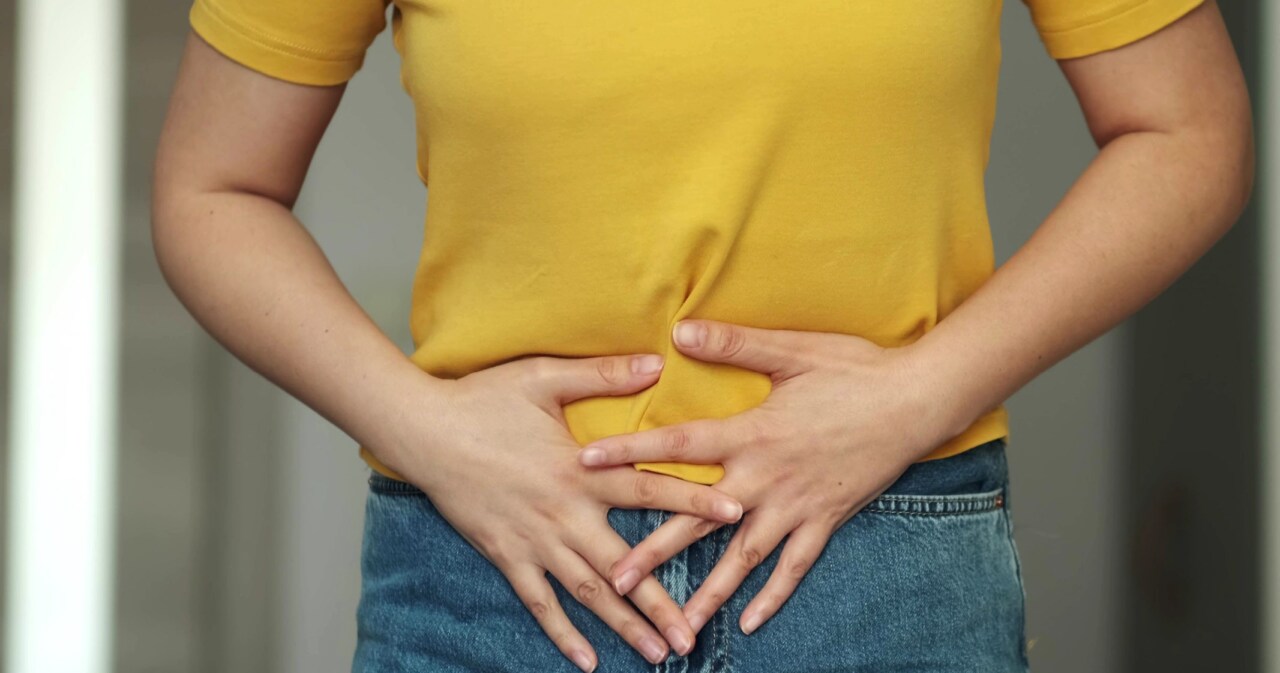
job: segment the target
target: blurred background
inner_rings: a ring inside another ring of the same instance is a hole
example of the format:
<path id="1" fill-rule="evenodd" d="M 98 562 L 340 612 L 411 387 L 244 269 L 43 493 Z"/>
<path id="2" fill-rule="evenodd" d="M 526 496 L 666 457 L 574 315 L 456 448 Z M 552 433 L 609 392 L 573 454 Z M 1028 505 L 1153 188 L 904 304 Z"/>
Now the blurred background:
<path id="1" fill-rule="evenodd" d="M 187 26 L 188 3 L 156 0 L 49 2 L 0 0 L 0 325 L 0 439 L 0 567 L 6 576 L 0 613 L 3 672 L 307 672 L 348 670 L 354 643 L 366 470 L 347 436 L 231 358 L 196 325 L 162 281 L 149 244 L 149 186 L 154 149 Z M 1267 424 L 1279 406 L 1280 244 L 1264 224 L 1280 215 L 1268 202 L 1280 158 L 1269 132 L 1280 101 L 1280 54 L 1265 51 L 1280 38 L 1280 17 L 1255 0 L 1221 3 L 1253 94 L 1260 152 L 1254 203 L 1232 231 L 1164 295 L 1119 327 L 1045 373 L 1011 399 L 1010 455 L 1017 541 L 1024 566 L 1033 671 L 1280 671 L 1275 615 L 1280 614 L 1280 556 L 1272 552 L 1280 510 L 1269 494 L 1280 485 L 1280 435 Z M 386 31 L 351 84 L 317 156 L 296 209 L 362 305 L 407 352 L 410 283 L 421 241 L 426 192 L 415 175 L 411 104 L 398 82 L 398 62 Z M 1069 87 L 1042 47 L 1021 2 L 1005 1 L 1000 99 L 987 185 L 999 264 L 1027 239 L 1096 151 Z"/>

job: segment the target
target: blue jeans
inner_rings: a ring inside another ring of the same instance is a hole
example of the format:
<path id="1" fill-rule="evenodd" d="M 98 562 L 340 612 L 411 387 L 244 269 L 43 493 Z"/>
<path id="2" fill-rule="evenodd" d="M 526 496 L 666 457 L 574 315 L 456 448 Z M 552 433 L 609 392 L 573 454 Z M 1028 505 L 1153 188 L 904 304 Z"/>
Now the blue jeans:
<path id="1" fill-rule="evenodd" d="M 1004 437 L 951 457 L 913 464 L 891 487 L 838 530 L 790 599 L 750 637 L 737 627 L 739 615 L 776 566 L 782 546 L 769 555 L 699 633 L 694 650 L 686 658 L 673 653 L 660 666 L 651 665 L 548 573 L 548 577 L 569 617 L 598 652 L 598 672 L 710 673 L 941 672 L 1021 673 L 1028 670 L 1024 630 L 1024 590 L 1013 535 Z M 372 473 L 368 492 L 362 560 L 362 591 L 357 615 L 358 641 L 353 664 L 354 673 L 578 672 L 543 633 L 500 572 L 462 538 L 416 487 Z M 723 526 L 660 566 L 654 573 L 678 604 L 683 604 L 709 573 L 739 525 Z M 611 509 L 608 521 L 632 546 L 672 515 L 666 511 Z"/>

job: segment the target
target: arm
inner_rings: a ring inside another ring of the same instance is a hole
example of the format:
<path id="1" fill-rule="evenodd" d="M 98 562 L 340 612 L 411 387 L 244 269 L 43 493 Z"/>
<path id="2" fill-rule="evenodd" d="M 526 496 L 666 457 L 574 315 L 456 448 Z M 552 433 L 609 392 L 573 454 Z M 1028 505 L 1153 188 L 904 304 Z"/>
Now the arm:
<path id="1" fill-rule="evenodd" d="M 379 329 L 346 290 L 314 240 L 291 212 L 312 157 L 346 86 L 306 86 L 268 77 L 231 62 L 192 33 L 188 39 L 155 159 L 151 231 L 160 268 L 174 292 L 204 328 L 239 359 L 351 435 L 394 470 L 402 463 L 397 454 L 412 442 L 396 433 L 415 424 L 405 422 L 408 414 L 432 414 L 440 382 L 419 369 Z"/>
<path id="2" fill-rule="evenodd" d="M 971 296 L 910 347 L 919 381 L 944 408 L 955 412 L 943 434 L 950 438 L 1048 368 L 1124 320 L 1171 285 L 1233 225 L 1249 198 L 1253 177 L 1253 144 L 1249 101 L 1240 67 L 1216 4 L 1211 0 L 1156 34 L 1118 49 L 1059 63 L 1075 92 L 1100 152 L 1033 236 Z"/>
<path id="3" fill-rule="evenodd" d="M 634 462 L 662 460 L 724 465 L 725 476 L 715 487 L 735 496 L 747 511 L 721 559 L 684 608 L 695 629 L 701 628 L 758 564 L 782 544 L 782 550 L 765 586 L 742 612 L 740 628 L 751 633 L 784 605 L 834 532 L 918 461 L 1047 368 L 1119 322 L 1166 288 L 1228 230 L 1243 208 L 1251 188 L 1253 155 L 1248 100 L 1239 66 L 1216 6 L 1210 2 L 1151 35 L 1113 50 L 1061 62 L 1102 151 L 1027 244 L 949 315 L 911 345 L 887 349 L 855 335 L 757 328 L 708 320 L 687 320 L 676 326 L 673 341 L 680 352 L 704 361 L 725 363 L 770 375 L 773 389 L 761 405 L 724 419 L 703 419 L 594 441 L 579 454 L 583 465 L 607 467 Z M 629 591 L 632 581 L 720 525 L 676 514 L 636 546 L 612 571 L 618 592 Z"/>
<path id="4" fill-rule="evenodd" d="M 507 578 L 514 593 L 564 655 L 588 672 L 598 664 L 594 649 L 571 622 L 547 577 L 549 573 L 653 664 L 667 658 L 670 644 L 683 654 L 693 647 L 694 633 L 681 611 L 654 576 L 646 576 L 631 597 L 636 606 L 602 588 L 607 570 L 631 548 L 606 521 L 610 507 L 662 509 L 692 513 L 722 522 L 737 521 L 743 508 L 724 493 L 667 476 L 641 473 L 629 467 L 590 473 L 578 466 L 573 452 L 579 447 L 566 427 L 561 405 L 583 397 L 632 394 L 658 380 L 661 356 L 610 355 L 592 358 L 524 357 L 453 380 L 438 379 L 421 370 L 379 330 L 346 290 L 318 246 L 291 213 L 313 153 L 344 91 L 343 85 L 309 86 L 272 78 L 235 63 L 192 34 L 188 41 L 157 152 L 153 193 L 153 237 L 157 257 L 168 284 L 201 325 L 237 357 L 369 448 L 380 461 L 423 490 L 452 526 Z"/>

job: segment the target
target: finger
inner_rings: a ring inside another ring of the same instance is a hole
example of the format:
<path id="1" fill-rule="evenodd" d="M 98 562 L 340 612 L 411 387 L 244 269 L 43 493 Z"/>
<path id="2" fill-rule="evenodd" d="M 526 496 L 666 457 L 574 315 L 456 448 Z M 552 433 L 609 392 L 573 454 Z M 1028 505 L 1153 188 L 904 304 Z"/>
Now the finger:
<path id="1" fill-rule="evenodd" d="M 804 524 L 790 533 L 780 555 L 778 563 L 766 584 L 747 606 L 740 619 L 740 627 L 745 634 L 749 635 L 775 614 L 795 590 L 822 552 L 832 534 L 832 530 L 817 524 Z"/>
<path id="2" fill-rule="evenodd" d="M 743 505 L 730 495 L 713 487 L 658 473 L 636 470 L 629 467 L 621 467 L 599 475 L 600 479 L 588 480 L 600 501 L 612 506 L 630 509 L 653 509 L 692 514 L 702 518 L 731 523 L 738 521 L 743 513 Z"/>
<path id="3" fill-rule="evenodd" d="M 656 382 L 663 365 L 663 356 L 655 354 L 642 354 L 580 358 L 559 358 L 544 356 L 527 359 L 529 383 L 537 393 L 547 395 L 561 405 L 582 398 L 609 395 L 621 395 L 634 393 Z"/>
<path id="4" fill-rule="evenodd" d="M 724 524 L 715 520 L 683 513 L 677 513 L 651 533 L 624 556 L 608 573 L 618 593 L 627 594 L 638 579 L 649 573 L 678 553 Z M 727 476 L 715 485 L 715 489 L 732 497 L 744 506 L 744 510 L 750 510 L 758 499 L 758 489 L 748 485 L 760 482 L 747 472 L 739 472 Z"/>
<path id="5" fill-rule="evenodd" d="M 517 594 L 543 630 L 565 656 L 582 670 L 589 672 L 595 669 L 597 661 L 594 649 L 567 617 L 542 569 L 535 565 L 522 563 L 503 571 Z"/>
<path id="6" fill-rule="evenodd" d="M 753 569 L 775 549 L 790 529 L 782 519 L 761 515 L 760 511 L 753 511 L 751 515 L 746 517 L 726 549 L 724 554 L 698 589 L 684 606 L 684 611 L 696 633 L 737 589 Z"/>
<path id="7" fill-rule="evenodd" d="M 651 574 L 646 574 L 638 582 L 629 597 L 646 617 L 659 629 L 669 644 L 682 656 L 692 650 L 695 635 L 683 612 L 656 578 Z M 596 533 L 583 531 L 577 539 L 568 541 L 596 570 L 602 577 L 607 577 L 611 567 L 630 550 L 629 544 L 607 525 L 603 531 Z M 620 594 L 610 591 L 621 600 Z"/>
<path id="8" fill-rule="evenodd" d="M 680 320 L 673 328 L 672 338 L 680 351 L 699 360 L 732 364 L 758 372 L 789 377 L 804 371 L 807 367 L 801 356 L 803 342 L 810 337 L 802 332 L 791 330 L 775 330 L 745 326 L 712 320 Z"/>
<path id="9" fill-rule="evenodd" d="M 672 598 L 665 588 L 652 573 L 644 576 L 628 595 L 631 600 L 649 620 L 662 630 L 667 642 L 681 656 L 687 655 L 693 648 L 696 635 L 680 607 Z M 618 551 L 618 556 L 626 552 Z"/>
<path id="10" fill-rule="evenodd" d="M 547 560 L 548 569 L 578 601 L 594 613 L 652 664 L 658 664 L 667 658 L 668 651 L 667 644 L 647 621 L 636 612 L 626 600 L 611 590 L 606 581 L 585 559 L 572 549 L 561 546 L 549 552 Z"/>
<path id="11" fill-rule="evenodd" d="M 706 418 L 630 433 L 613 435 L 590 442 L 579 454 L 581 464 L 592 467 L 647 462 L 718 463 L 728 458 L 742 448 L 756 448 L 770 443 L 776 436 L 765 423 L 757 410 L 749 410 L 724 418 Z"/>
<path id="12" fill-rule="evenodd" d="M 676 514 L 648 535 L 645 539 L 625 553 L 609 572 L 609 576 L 619 594 L 629 594 L 638 581 L 681 551 L 724 524 L 716 521 L 685 514 Z"/>

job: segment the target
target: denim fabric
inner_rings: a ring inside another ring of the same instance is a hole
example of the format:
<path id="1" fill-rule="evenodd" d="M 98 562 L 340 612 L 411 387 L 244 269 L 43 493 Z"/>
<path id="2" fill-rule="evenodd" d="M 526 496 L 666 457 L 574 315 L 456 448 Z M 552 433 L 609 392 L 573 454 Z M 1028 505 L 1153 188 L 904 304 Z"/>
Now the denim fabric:
<path id="1" fill-rule="evenodd" d="M 761 589 L 778 562 L 781 546 L 765 559 L 698 635 L 696 647 L 686 658 L 673 653 L 660 665 L 652 666 L 551 576 L 547 575 L 570 618 L 597 650 L 600 673 L 650 671 L 657 673 L 982 672 L 1027 672 L 1024 626 L 1024 592 L 1012 524 L 1004 437 L 951 457 L 914 464 L 890 488 L 837 531 L 797 589 L 776 615 L 748 637 L 736 625 L 748 601 Z M 354 673 L 577 672 L 545 635 L 498 570 L 464 540 L 414 486 L 371 474 L 362 558 L 362 594 L 357 614 L 358 640 L 353 666 Z M 737 529 L 737 524 L 719 528 L 657 569 L 655 574 L 678 604 L 684 604 L 712 568 Z M 672 515 L 665 511 L 612 509 L 610 523 L 632 546 Z"/>

